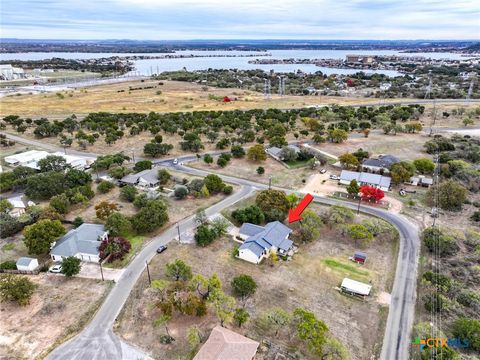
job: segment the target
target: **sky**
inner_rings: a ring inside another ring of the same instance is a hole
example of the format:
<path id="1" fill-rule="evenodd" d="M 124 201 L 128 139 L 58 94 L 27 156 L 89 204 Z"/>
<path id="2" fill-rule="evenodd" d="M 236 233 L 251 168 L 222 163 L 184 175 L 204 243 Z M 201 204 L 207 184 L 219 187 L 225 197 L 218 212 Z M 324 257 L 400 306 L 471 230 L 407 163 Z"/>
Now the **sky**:
<path id="1" fill-rule="evenodd" d="M 480 0 L 269 0 L 75 0 L 1 0 L 0 38 L 50 39 L 126 39 L 149 40 L 232 39 L 343 39 L 347 40 L 360 39 L 382 40 L 417 39 L 447 40 L 480 39 Z"/>

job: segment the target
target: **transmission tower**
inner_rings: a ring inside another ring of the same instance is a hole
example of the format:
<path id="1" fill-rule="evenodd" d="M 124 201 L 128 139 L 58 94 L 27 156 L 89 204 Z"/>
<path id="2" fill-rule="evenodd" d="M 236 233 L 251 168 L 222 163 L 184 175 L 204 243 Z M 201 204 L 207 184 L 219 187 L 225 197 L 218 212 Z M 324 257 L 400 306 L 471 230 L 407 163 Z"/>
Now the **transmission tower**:
<path id="1" fill-rule="evenodd" d="M 281 75 L 279 76 L 278 77 L 279 82 L 278 91 L 278 95 L 280 96 L 284 96 L 285 94 L 285 81 L 286 77 L 285 75 Z"/>
<path id="2" fill-rule="evenodd" d="M 433 84 L 432 73 L 430 69 L 428 75 L 429 84 L 428 84 L 424 98 L 425 99 L 430 99 L 432 95 Z"/>
<path id="3" fill-rule="evenodd" d="M 265 99 L 269 99 L 270 98 L 271 90 L 271 81 L 268 79 L 264 79 L 264 97 Z"/>
<path id="4" fill-rule="evenodd" d="M 433 79 L 431 70 L 429 70 L 428 77 L 429 83 L 427 87 L 424 99 L 433 99 L 433 106 L 432 121 L 430 127 L 430 134 L 428 135 L 432 135 L 433 131 L 433 127 L 435 126 L 436 120 L 436 100 L 434 96 L 433 95 Z"/>

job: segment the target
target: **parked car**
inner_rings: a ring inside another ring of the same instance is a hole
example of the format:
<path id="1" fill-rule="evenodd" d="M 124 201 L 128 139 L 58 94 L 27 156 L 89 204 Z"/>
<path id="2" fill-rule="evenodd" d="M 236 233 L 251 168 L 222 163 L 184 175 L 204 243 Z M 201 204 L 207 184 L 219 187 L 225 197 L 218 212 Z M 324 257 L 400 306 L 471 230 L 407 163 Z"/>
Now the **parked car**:
<path id="1" fill-rule="evenodd" d="M 62 269 L 61 265 L 59 264 L 53 266 L 48 270 L 52 273 L 61 273 Z"/>
<path id="2" fill-rule="evenodd" d="M 163 245 L 159 247 L 159 248 L 155 251 L 159 254 L 163 252 L 167 249 L 167 246 L 165 245 Z"/>
<path id="3" fill-rule="evenodd" d="M 178 160 L 176 157 L 173 161 L 173 165 L 177 165 L 178 164 Z"/>
<path id="4" fill-rule="evenodd" d="M 330 177 L 328 177 L 332 180 L 340 180 L 340 177 L 336 175 L 330 175 Z"/>
<path id="5" fill-rule="evenodd" d="M 321 169 L 320 172 L 320 174 L 325 174 L 327 170 L 325 169 Z"/>

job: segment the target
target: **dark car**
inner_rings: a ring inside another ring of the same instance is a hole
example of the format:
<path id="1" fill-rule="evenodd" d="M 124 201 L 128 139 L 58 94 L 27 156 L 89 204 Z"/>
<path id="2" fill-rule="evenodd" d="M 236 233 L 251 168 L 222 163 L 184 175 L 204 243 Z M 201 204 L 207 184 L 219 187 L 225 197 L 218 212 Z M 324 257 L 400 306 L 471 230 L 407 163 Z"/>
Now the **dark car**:
<path id="1" fill-rule="evenodd" d="M 159 247 L 159 248 L 155 251 L 159 254 L 163 252 L 167 249 L 167 246 L 165 245 L 163 245 Z"/>

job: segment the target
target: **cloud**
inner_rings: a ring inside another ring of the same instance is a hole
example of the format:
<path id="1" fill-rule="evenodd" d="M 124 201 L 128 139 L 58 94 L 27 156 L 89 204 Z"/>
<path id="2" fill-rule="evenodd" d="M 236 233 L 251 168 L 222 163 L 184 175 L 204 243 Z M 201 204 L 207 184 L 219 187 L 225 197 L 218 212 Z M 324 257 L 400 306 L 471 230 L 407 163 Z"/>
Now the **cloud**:
<path id="1" fill-rule="evenodd" d="M 277 39 L 449 39 L 478 39 L 480 34 L 480 7 L 476 1 L 459 0 L 455 1 L 447 0 L 317 0 L 313 1 L 299 0 L 239 0 L 235 2 L 220 0 L 102 0 L 83 0 L 2 0 L 1 37 L 85 39 L 120 38 L 161 40 L 166 39 L 223 39 L 227 38 L 260 39 L 272 38 Z"/>

